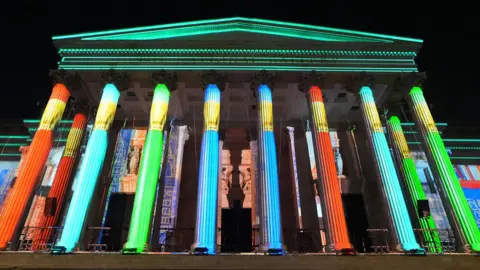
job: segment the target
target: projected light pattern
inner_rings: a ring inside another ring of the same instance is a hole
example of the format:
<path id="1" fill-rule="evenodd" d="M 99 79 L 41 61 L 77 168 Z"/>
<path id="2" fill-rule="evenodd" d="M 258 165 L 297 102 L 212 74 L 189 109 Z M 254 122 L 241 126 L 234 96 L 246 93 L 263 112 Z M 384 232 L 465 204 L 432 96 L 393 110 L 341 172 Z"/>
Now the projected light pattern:
<path id="1" fill-rule="evenodd" d="M 420 227 L 423 230 L 422 233 L 429 252 L 442 252 L 440 240 L 435 223 L 432 216 L 422 217 L 418 215 L 418 200 L 428 200 L 423 189 L 421 181 L 416 169 L 415 163 L 408 147 L 406 139 L 401 126 L 401 123 L 398 117 L 392 116 L 388 122 L 387 126 L 392 143 L 392 148 L 397 159 L 401 177 L 404 180 L 410 196 L 412 204 L 414 207 L 417 220 L 418 219 Z"/>
<path id="2" fill-rule="evenodd" d="M 260 227 L 260 248 L 262 251 L 279 250 L 283 251 L 280 209 L 279 186 L 276 148 L 273 127 L 272 95 L 270 88 L 266 85 L 260 85 L 257 90 L 258 101 L 259 105 L 258 122 L 259 126 L 258 133 L 258 139 L 259 177 L 257 183 L 257 195 L 259 199 Z"/>
<path id="3" fill-rule="evenodd" d="M 416 86 L 410 90 L 409 97 L 409 101 L 416 125 L 420 133 L 430 166 L 435 176 L 435 184 L 439 187 L 439 191 L 451 225 L 456 227 L 456 230 L 464 244 L 469 244 L 472 251 L 480 252 L 480 230 L 479 230 L 472 212 L 470 209 L 455 171 L 436 126 L 420 87 Z M 469 248 L 465 247 L 466 252 Z"/>
<path id="4" fill-rule="evenodd" d="M 56 201 L 53 215 L 44 215 L 43 214 L 38 226 L 44 228 L 41 234 L 37 236 L 34 242 L 33 250 L 44 249 L 51 239 L 53 231 L 52 227 L 57 226 L 58 225 L 63 204 L 73 169 L 87 123 L 87 118 L 84 114 L 80 113 L 74 117 L 72 126 L 68 135 L 64 152 L 59 164 L 51 187 L 47 196 L 47 197 L 55 200 Z"/>
<path id="5" fill-rule="evenodd" d="M 104 87 L 102 96 L 97 113 L 95 123 L 85 150 L 83 161 L 76 180 L 76 188 L 73 194 L 68 210 L 63 229 L 62 234 L 57 246 L 65 248 L 67 252 L 71 252 L 76 245 L 81 233 L 87 211 L 105 158 L 108 142 L 108 131 L 113 121 L 115 114 L 120 94 L 114 84 L 108 84 Z"/>
<path id="6" fill-rule="evenodd" d="M 169 240 L 172 240 L 168 233 L 172 228 L 176 228 L 176 224 L 179 201 L 182 165 L 185 141 L 189 139 L 188 128 L 185 124 L 184 126 L 171 126 L 170 138 L 168 144 L 168 152 L 164 166 L 165 166 L 163 186 L 163 193 L 162 203 L 160 211 L 160 226 L 158 243 L 162 245 L 168 244 Z"/>
<path id="7" fill-rule="evenodd" d="M 329 250 L 336 251 L 346 248 L 351 248 L 352 246 L 349 239 L 343 205 L 341 195 L 340 185 L 336 168 L 333 149 L 326 116 L 325 106 L 323 102 L 322 93 L 319 87 L 313 85 L 308 92 L 309 105 L 312 121 L 312 134 L 314 138 L 315 152 L 318 167 L 317 171 L 319 182 L 318 188 L 324 211 L 323 216 L 325 221 L 327 244 Z"/>
<path id="8" fill-rule="evenodd" d="M 153 99 L 150 114 L 150 123 L 144 148 L 142 153 L 137 184 L 128 237 L 128 241 L 125 245 L 125 249 L 133 249 L 139 253 L 143 252 L 148 236 L 150 222 L 160 168 L 162 161 L 163 131 L 166 120 L 170 95 L 169 89 L 163 84 L 158 84 L 154 90 Z"/>
<path id="9" fill-rule="evenodd" d="M 360 91 L 361 107 L 363 116 L 366 126 L 367 137 L 375 158 L 375 164 L 381 184 L 382 192 L 386 199 L 393 230 L 396 237 L 402 249 L 406 251 L 410 250 L 421 249 L 415 238 L 413 229 L 405 201 L 402 193 L 401 188 L 394 164 L 379 116 L 376 106 L 372 91 L 369 87 L 363 86 Z"/>
<path id="10" fill-rule="evenodd" d="M 62 118 L 70 93 L 64 84 L 56 84 L 53 88 L 52 93 L 42 116 L 38 129 L 33 138 L 23 166 L 21 167 L 14 185 L 5 200 L 0 215 L 0 249 L 6 248 L 7 243 L 11 240 L 19 224 L 22 220 L 22 216 L 27 208 L 28 201 L 39 181 L 53 143 L 53 130 Z"/>
<path id="11" fill-rule="evenodd" d="M 287 125 L 286 130 L 289 136 L 289 142 L 288 146 L 289 150 L 290 167 L 293 175 L 292 180 L 293 191 L 295 210 L 295 214 L 296 222 L 295 220 L 296 229 L 303 229 L 303 221 L 302 217 L 301 204 L 300 191 L 299 182 L 297 170 L 297 164 L 295 146 L 295 137 L 294 132 L 295 128 Z"/>
<path id="12" fill-rule="evenodd" d="M 197 208 L 197 213 L 195 231 L 195 241 L 192 247 L 193 249 L 200 248 L 205 248 L 208 254 L 214 254 L 216 251 L 216 223 L 218 188 L 219 164 L 219 136 L 218 132 L 220 115 L 220 98 L 221 96 L 219 88 L 213 84 L 209 84 L 205 90 L 204 115 L 204 131 L 202 140 L 200 162 L 198 187 Z"/>

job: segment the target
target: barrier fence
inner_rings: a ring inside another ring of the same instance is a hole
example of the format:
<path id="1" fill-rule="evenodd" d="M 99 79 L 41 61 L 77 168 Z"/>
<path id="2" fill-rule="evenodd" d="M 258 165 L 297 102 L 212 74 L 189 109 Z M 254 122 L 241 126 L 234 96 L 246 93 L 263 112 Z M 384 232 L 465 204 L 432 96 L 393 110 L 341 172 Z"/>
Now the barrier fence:
<path id="1" fill-rule="evenodd" d="M 36 252 L 50 252 L 57 241 L 61 236 L 62 227 L 24 227 L 19 238 L 18 242 L 10 243 L 8 251 Z M 153 233 L 157 238 L 147 244 L 146 252 L 189 253 L 194 235 L 194 228 L 154 228 Z M 283 229 L 283 239 L 287 253 L 325 253 L 326 249 L 321 230 Z M 427 253 L 444 254 L 457 252 L 454 234 L 452 230 L 441 229 L 433 230 L 415 229 L 415 234 L 420 245 Z M 393 252 L 388 228 L 368 229 L 361 241 L 356 241 L 355 249 L 358 253 L 373 254 L 385 254 Z M 101 238 L 107 239 L 113 233 L 111 227 L 87 227 L 84 236 L 84 241 L 78 244 L 74 251 L 101 252 L 114 251 L 120 251 L 122 247 L 114 246 L 110 243 L 97 241 Z M 217 251 L 230 253 L 243 252 L 257 252 L 258 246 L 257 239 L 258 229 L 251 229 L 251 245 L 239 245 L 231 235 L 222 235 L 222 240 Z M 41 235 L 47 235 L 46 230 L 51 230 L 50 239 L 43 239 Z M 433 241 L 436 235 L 440 241 Z M 218 228 L 220 234 L 222 229 Z"/>

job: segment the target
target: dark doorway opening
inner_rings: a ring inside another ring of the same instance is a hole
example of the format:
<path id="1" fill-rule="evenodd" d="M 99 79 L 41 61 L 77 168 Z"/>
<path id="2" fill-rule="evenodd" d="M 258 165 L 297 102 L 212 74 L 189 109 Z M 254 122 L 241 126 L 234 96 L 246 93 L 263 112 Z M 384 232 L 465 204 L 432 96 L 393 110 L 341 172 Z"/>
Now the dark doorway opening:
<path id="1" fill-rule="evenodd" d="M 233 203 L 233 208 L 229 209 L 222 209 L 222 226 L 221 235 L 222 241 L 221 248 L 221 252 L 252 252 L 252 230 L 251 209 L 247 209 L 241 208 L 241 201 L 235 200 Z"/>
<path id="2" fill-rule="evenodd" d="M 360 194 L 342 194 L 342 198 L 346 219 L 350 240 L 356 251 L 362 253 L 371 251 L 372 242 L 367 231 L 368 227 L 368 222 L 364 204 L 363 196 Z"/>
<path id="3" fill-rule="evenodd" d="M 110 227 L 111 229 L 107 235 L 102 236 L 102 244 L 107 244 L 108 250 L 115 251 L 120 251 L 127 240 L 128 236 L 128 230 L 129 228 L 134 199 L 135 194 L 111 194 L 105 223 L 105 227 Z"/>

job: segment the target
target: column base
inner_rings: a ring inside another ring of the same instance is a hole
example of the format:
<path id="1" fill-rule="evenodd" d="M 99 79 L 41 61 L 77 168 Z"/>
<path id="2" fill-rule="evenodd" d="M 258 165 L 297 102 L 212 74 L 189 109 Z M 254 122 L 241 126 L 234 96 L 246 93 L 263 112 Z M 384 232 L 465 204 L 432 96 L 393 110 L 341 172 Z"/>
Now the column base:
<path id="1" fill-rule="evenodd" d="M 266 254 L 264 255 L 277 256 L 281 256 L 285 255 L 285 253 L 286 247 L 282 244 L 273 244 L 267 243 L 259 246 L 259 252 L 264 253 Z"/>
<path id="2" fill-rule="evenodd" d="M 214 248 L 208 248 L 208 245 L 201 243 L 196 243 L 192 245 L 189 253 L 193 255 L 215 255 L 216 253 L 216 249 Z"/>
<path id="3" fill-rule="evenodd" d="M 352 249 L 353 249 L 353 246 L 349 243 L 336 243 L 328 246 L 327 249 L 330 252 L 339 252 L 343 250 Z"/>

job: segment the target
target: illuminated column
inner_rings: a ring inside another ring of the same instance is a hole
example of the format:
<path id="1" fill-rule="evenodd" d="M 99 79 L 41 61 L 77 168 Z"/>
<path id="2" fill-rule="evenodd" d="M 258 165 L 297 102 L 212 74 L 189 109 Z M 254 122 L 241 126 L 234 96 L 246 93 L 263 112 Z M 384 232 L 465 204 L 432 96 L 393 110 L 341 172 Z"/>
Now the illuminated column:
<path id="1" fill-rule="evenodd" d="M 321 203 L 323 211 L 323 219 L 325 223 L 325 229 L 328 251 L 338 251 L 344 249 L 352 248 L 349 238 L 341 195 L 341 190 L 335 162 L 334 153 L 328 126 L 326 112 L 321 90 L 316 84 L 321 83 L 321 76 L 319 76 L 319 82 L 312 82 L 300 87 L 306 93 L 312 124 L 312 132 L 315 156 L 316 158 L 318 183 L 317 188 L 320 195 Z"/>
<path id="2" fill-rule="evenodd" d="M 67 252 L 71 252 L 76 245 L 80 237 L 87 212 L 96 184 L 104 162 L 108 144 L 108 132 L 114 119 L 118 101 L 120 94 L 116 87 L 113 83 L 109 83 L 104 86 L 103 92 L 97 112 L 95 122 L 86 147 L 81 167 L 76 178 L 76 186 L 67 213 L 61 237 L 56 246 L 65 248 Z"/>
<path id="3" fill-rule="evenodd" d="M 192 246 L 193 251 L 211 254 L 215 254 L 216 250 L 216 226 L 217 222 L 216 218 L 217 212 L 219 164 L 219 136 L 218 132 L 220 116 L 220 107 L 221 91 L 216 83 L 220 74 L 213 72 L 203 74 L 206 87 L 204 95 L 204 131 L 202 140 L 199 173 L 197 203 L 196 219 L 194 244 Z"/>
<path id="4" fill-rule="evenodd" d="M 388 133 L 392 142 L 392 147 L 398 162 L 398 167 L 400 171 L 401 177 L 404 180 L 413 205 L 415 209 L 415 213 L 419 222 L 421 230 L 423 228 L 423 236 L 429 252 L 442 252 L 441 244 L 440 241 L 434 220 L 431 216 L 423 217 L 418 215 L 418 206 L 417 202 L 420 200 L 427 200 L 425 193 L 422 187 L 421 182 L 419 177 L 404 134 L 398 117 L 392 116 L 387 124 Z"/>
<path id="5" fill-rule="evenodd" d="M 368 142 L 373 151 L 374 161 L 383 195 L 385 196 L 387 205 L 389 210 L 389 215 L 393 232 L 399 247 L 405 251 L 421 249 L 416 240 L 406 204 L 402 192 L 395 166 L 389 149 L 384 131 L 379 116 L 372 91 L 369 86 L 362 86 L 359 93 L 362 113 L 364 119 Z"/>
<path id="6" fill-rule="evenodd" d="M 457 234 L 465 252 L 472 250 L 476 252 L 480 252 L 480 231 L 466 199 L 442 140 L 424 97 L 422 90 L 419 86 L 414 86 L 410 91 L 408 98 L 410 108 L 415 120 L 416 126 L 420 133 L 425 152 L 429 162 L 430 167 L 435 176 L 434 179 L 442 199 L 450 224 L 455 227 L 455 233 Z"/>
<path id="7" fill-rule="evenodd" d="M 167 116 L 170 94 L 176 87 L 173 83 L 167 87 L 164 74 L 155 74 L 154 79 L 156 86 L 154 90 L 152 104 L 150 114 L 150 123 L 141 157 L 136 190 L 135 197 L 130 224 L 128 238 L 124 252 L 142 253 L 146 244 L 148 236 L 150 223 L 160 168 L 162 161 L 163 131 Z"/>
<path id="8" fill-rule="evenodd" d="M 259 247 L 260 251 L 272 253 L 283 253 L 282 232 L 280 208 L 279 187 L 277 158 L 274 134 L 273 129 L 273 120 L 272 99 L 271 88 L 267 85 L 271 83 L 272 77 L 265 71 L 255 75 L 257 80 L 252 85 L 258 100 L 258 158 L 260 174 L 257 183 L 256 195 L 259 199 L 258 209 L 260 218 L 260 240 Z"/>
<path id="9" fill-rule="evenodd" d="M 297 165 L 295 147 L 295 140 L 294 133 L 295 127 L 286 127 L 286 132 L 288 136 L 289 140 L 288 148 L 289 150 L 290 166 L 292 174 L 292 186 L 294 189 L 292 192 L 292 196 L 294 196 L 294 208 L 296 220 L 296 229 L 303 229 L 303 224 L 301 206 L 300 190 L 299 185 L 299 181 L 297 171 Z"/>
<path id="10" fill-rule="evenodd" d="M 70 93 L 66 86 L 61 83 L 57 83 L 53 88 L 52 93 L 42 116 L 41 121 L 32 141 L 24 161 L 24 165 L 20 169 L 16 181 L 10 191 L 4 202 L 0 216 L 0 249 L 5 249 L 15 232 L 27 207 L 29 199 L 34 189 L 37 185 L 46 162 L 53 143 L 54 135 L 53 131 L 58 123 L 61 119 L 65 109 L 67 101 L 70 97 Z"/>
<path id="11" fill-rule="evenodd" d="M 41 235 L 37 235 L 37 239 L 35 240 L 33 249 L 35 250 L 44 248 L 52 236 L 53 230 L 49 227 L 57 226 L 65 197 L 74 165 L 76 161 L 76 157 L 80 147 L 83 136 L 87 123 L 87 118 L 84 114 L 80 113 L 75 116 L 69 133 L 67 139 L 65 150 L 59 164 L 51 187 L 47 196 L 47 198 L 55 199 L 55 207 L 54 214 L 49 216 L 43 215 L 38 226 L 43 228 Z"/>

